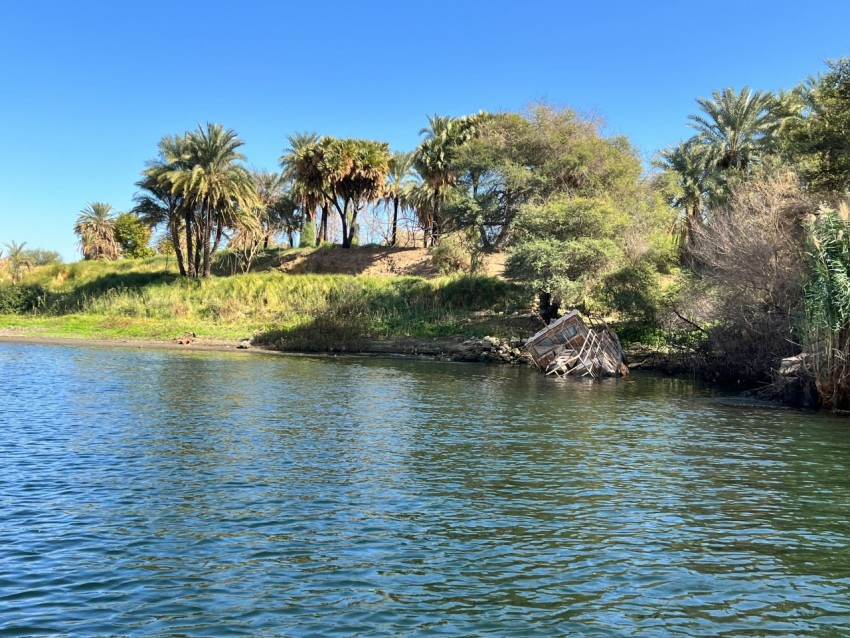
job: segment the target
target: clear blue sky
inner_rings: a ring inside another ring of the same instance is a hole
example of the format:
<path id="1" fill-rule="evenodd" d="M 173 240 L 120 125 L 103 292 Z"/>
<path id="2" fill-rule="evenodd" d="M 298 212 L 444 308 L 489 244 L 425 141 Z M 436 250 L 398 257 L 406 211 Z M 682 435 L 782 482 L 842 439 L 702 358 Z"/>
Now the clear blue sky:
<path id="1" fill-rule="evenodd" d="M 824 69 L 823 60 L 850 55 L 850 3 L 838 0 L 810 2 L 722 0 L 710 3 L 662 2 L 491 1 L 371 2 L 172 2 L 8 2 L 3 9 L 4 34 L 0 42 L 0 121 L 3 131 L 0 158 L 0 245 L 11 240 L 60 251 L 66 260 L 79 259 L 72 228 L 77 214 L 89 201 L 106 201 L 121 211 L 131 207 L 135 181 L 163 135 L 183 132 L 209 120 L 237 130 L 250 165 L 275 169 L 289 133 L 301 131 L 384 140 L 400 151 L 414 148 L 427 114 L 460 115 L 477 111 L 516 109 L 540 99 L 603 116 L 609 132 L 627 134 L 646 156 L 689 135 L 686 116 L 695 111 L 694 99 L 726 86 L 768 89 L 789 88 Z"/>

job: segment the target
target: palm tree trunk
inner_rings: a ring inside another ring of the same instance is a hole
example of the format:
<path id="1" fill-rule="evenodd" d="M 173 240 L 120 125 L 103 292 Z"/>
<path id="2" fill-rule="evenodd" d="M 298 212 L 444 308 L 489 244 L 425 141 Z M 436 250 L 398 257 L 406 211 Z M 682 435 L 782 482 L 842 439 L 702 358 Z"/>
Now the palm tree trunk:
<path id="1" fill-rule="evenodd" d="M 327 205 L 323 204 L 321 207 L 321 213 L 320 230 L 319 234 L 317 238 L 317 245 L 328 241 L 328 216 L 329 210 Z"/>
<path id="2" fill-rule="evenodd" d="M 399 198 L 397 195 L 394 199 L 394 211 L 392 223 L 392 227 L 390 245 L 395 247 L 397 243 L 397 230 L 398 220 L 399 202 Z"/>
<path id="3" fill-rule="evenodd" d="M 187 206 L 185 215 L 186 233 L 186 245 L 187 256 L 186 254 L 188 276 L 193 277 L 197 277 L 197 268 L 194 260 L 193 247 L 193 234 L 192 229 L 194 216 L 191 207 Z"/>
<path id="4" fill-rule="evenodd" d="M 351 248 L 348 227 L 348 217 L 349 201 L 345 198 L 343 207 L 340 213 L 342 229 L 342 248 Z"/>
<path id="5" fill-rule="evenodd" d="M 186 276 L 186 268 L 184 262 L 184 258 L 181 246 L 180 247 L 179 229 L 175 224 L 170 224 L 171 235 L 179 270 L 181 276 Z"/>
<path id="6" fill-rule="evenodd" d="M 212 214 L 211 207 L 207 206 L 206 205 L 204 213 L 205 224 L 204 225 L 203 240 L 204 244 L 203 265 L 203 274 L 204 278 L 209 278 L 211 275 L 211 259 L 212 221 Z"/>

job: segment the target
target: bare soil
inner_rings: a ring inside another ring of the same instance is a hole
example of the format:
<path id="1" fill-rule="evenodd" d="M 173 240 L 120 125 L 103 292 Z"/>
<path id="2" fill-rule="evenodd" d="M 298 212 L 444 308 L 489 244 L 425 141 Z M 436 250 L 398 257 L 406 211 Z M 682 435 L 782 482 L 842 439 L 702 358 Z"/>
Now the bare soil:
<path id="1" fill-rule="evenodd" d="M 346 249 L 337 246 L 283 255 L 278 270 L 291 274 L 339 274 L 377 276 L 415 276 L 427 278 L 437 277 L 441 274 L 432 262 L 430 250 L 425 248 L 398 248 L 369 246 Z M 503 278 L 506 257 L 503 252 L 484 255 L 481 274 Z"/>

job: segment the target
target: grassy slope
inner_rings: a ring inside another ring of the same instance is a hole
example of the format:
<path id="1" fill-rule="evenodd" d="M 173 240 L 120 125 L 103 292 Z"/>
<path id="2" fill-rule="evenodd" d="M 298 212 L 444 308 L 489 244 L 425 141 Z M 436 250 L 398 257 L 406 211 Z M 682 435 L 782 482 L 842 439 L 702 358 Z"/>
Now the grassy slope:
<path id="1" fill-rule="evenodd" d="M 33 314 L 0 316 L 0 327 L 12 327 L 44 336 L 168 339 L 190 331 L 204 337 L 231 339 L 253 337 L 265 342 L 296 349 L 350 347 L 363 338 L 406 336 L 424 337 L 509 332 L 515 327 L 496 318 L 527 306 L 527 300 L 511 285 L 491 277 L 458 277 L 426 280 L 412 277 L 372 277 L 344 275 L 286 275 L 275 271 L 212 278 L 206 281 L 192 281 L 176 277 L 173 259 L 169 262 L 162 256 L 144 260 L 122 260 L 115 262 L 87 262 L 38 268 L 29 273 L 24 283 L 43 287 L 47 292 L 44 302 Z"/>

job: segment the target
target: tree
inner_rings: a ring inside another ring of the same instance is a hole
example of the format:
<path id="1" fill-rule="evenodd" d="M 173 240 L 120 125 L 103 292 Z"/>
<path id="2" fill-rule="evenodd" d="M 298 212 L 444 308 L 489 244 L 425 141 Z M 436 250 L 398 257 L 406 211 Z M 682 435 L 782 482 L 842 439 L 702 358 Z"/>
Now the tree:
<path id="1" fill-rule="evenodd" d="M 319 147 L 319 138 L 317 134 L 300 132 L 286 137 L 290 145 L 284 152 L 279 161 L 283 169 L 282 177 L 290 186 L 290 196 L 301 208 L 301 229 L 300 246 L 311 247 L 317 244 L 314 220 L 316 209 L 321 206 L 322 210 L 321 226 L 318 241 L 327 240 L 327 220 L 328 204 L 325 192 L 326 188 L 325 177 L 318 164 L 321 154 Z"/>
<path id="2" fill-rule="evenodd" d="M 179 271 L 182 276 L 196 276 L 198 269 L 192 254 L 193 243 L 192 224 L 194 212 L 191 206 L 180 194 L 175 192 L 169 177 L 171 173 L 179 168 L 179 160 L 184 154 L 185 140 L 184 136 L 164 136 L 158 144 L 159 157 L 151 162 L 143 172 L 143 178 L 135 184 L 142 192 L 133 196 L 136 204 L 132 210 L 145 224 L 152 228 L 162 225 L 166 226 L 172 249 L 177 259 Z"/>
<path id="3" fill-rule="evenodd" d="M 810 81 L 803 94 L 805 103 L 805 116 L 791 134 L 793 154 L 804 178 L 811 188 L 832 198 L 845 194 L 850 187 L 850 57 L 827 62 L 830 71 Z"/>
<path id="4" fill-rule="evenodd" d="M 27 242 L 19 244 L 13 241 L 5 244 L 7 255 L 5 259 L 5 265 L 12 279 L 13 283 L 19 283 L 25 270 L 28 270 L 35 265 L 34 261 L 24 248 Z"/>
<path id="5" fill-rule="evenodd" d="M 413 152 L 397 152 L 392 153 L 389 164 L 389 169 L 382 199 L 389 210 L 390 206 L 393 210 L 391 226 L 389 246 L 397 246 L 398 217 L 400 208 L 404 208 L 406 203 L 404 197 L 405 189 L 413 183 L 412 176 L 414 157 Z"/>
<path id="6" fill-rule="evenodd" d="M 716 167 L 722 171 L 731 170 L 746 171 L 753 162 L 770 149 L 774 142 L 773 136 L 782 122 L 777 109 L 778 103 L 773 94 L 750 90 L 745 86 L 738 94 L 731 88 L 713 92 L 711 99 L 697 98 L 702 114 L 688 116 L 697 131 L 697 140 L 717 150 Z"/>
<path id="7" fill-rule="evenodd" d="M 247 169 L 239 163 L 245 158 L 237 149 L 244 145 L 235 132 L 218 124 L 207 123 L 205 127 L 200 126 L 185 136 L 182 155 L 167 157 L 168 163 L 174 166 L 163 177 L 171 186 L 172 193 L 180 195 L 195 211 L 192 219 L 196 230 L 195 251 L 203 250 L 202 272 L 205 279 L 211 276 L 212 257 L 218 248 L 225 228 L 234 228 L 242 216 L 247 223 L 248 212 L 257 205 L 257 196 L 251 176 Z M 187 245 L 191 243 L 189 239 L 191 223 L 187 223 Z"/>
<path id="8" fill-rule="evenodd" d="M 329 205 L 336 209 L 340 217 L 342 228 L 342 247 L 351 248 L 356 233 L 358 213 L 367 205 L 376 202 L 382 193 L 389 169 L 390 153 L 386 143 L 357 139 L 339 139 L 325 136 L 317 140 L 307 139 L 297 147 L 290 138 L 291 148 L 281 159 L 287 176 L 293 181 L 294 189 L 305 203 L 305 208 L 315 210 L 316 205 Z"/>
<path id="9" fill-rule="evenodd" d="M 82 209 L 77 219 L 74 229 L 79 238 L 79 243 L 85 260 L 103 259 L 114 260 L 120 255 L 120 248 L 114 234 L 114 218 L 111 205 L 99 202 L 92 202 Z"/>
<path id="10" fill-rule="evenodd" d="M 420 130 L 420 134 L 425 136 L 414 154 L 414 167 L 432 191 L 433 201 L 430 207 L 432 224 L 430 231 L 432 245 L 437 242 L 440 234 L 445 230 L 442 210 L 447 197 L 447 190 L 454 184 L 458 177 L 457 157 L 460 147 L 474 136 L 481 121 L 489 116 L 482 112 L 476 115 L 454 118 L 436 115 L 428 117 L 429 126 Z"/>
<path id="11" fill-rule="evenodd" d="M 710 148 L 690 140 L 662 151 L 655 165 L 669 172 L 673 177 L 674 182 L 671 188 L 665 188 L 668 203 L 681 211 L 679 223 L 672 227 L 671 231 L 678 227 L 680 238 L 679 244 L 681 254 L 685 256 L 693 242 L 695 229 L 702 225 L 704 220 L 704 209 L 707 199 L 713 188 L 713 176 L 712 172 L 713 158 Z"/>
<path id="12" fill-rule="evenodd" d="M 137 215 L 131 212 L 120 213 L 116 218 L 113 225 L 114 235 L 121 249 L 122 257 L 133 259 L 151 257 L 155 251 L 148 246 L 151 236 L 150 227 L 144 224 Z"/>

